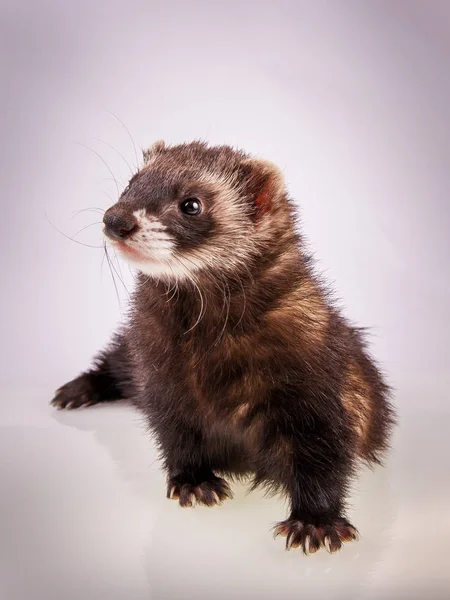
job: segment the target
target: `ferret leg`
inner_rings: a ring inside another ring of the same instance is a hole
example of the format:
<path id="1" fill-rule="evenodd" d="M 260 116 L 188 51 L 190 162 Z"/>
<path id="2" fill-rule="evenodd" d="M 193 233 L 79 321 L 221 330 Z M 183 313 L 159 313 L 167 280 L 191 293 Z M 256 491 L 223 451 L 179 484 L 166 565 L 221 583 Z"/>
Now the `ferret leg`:
<path id="1" fill-rule="evenodd" d="M 227 482 L 223 479 L 216 476 L 210 469 L 200 469 L 193 471 L 189 471 L 186 468 L 168 479 L 167 497 L 171 499 L 177 499 L 181 507 L 194 507 L 197 503 L 209 506 L 213 506 L 221 503 L 228 498 L 232 498 L 232 492 Z"/>
<path id="2" fill-rule="evenodd" d="M 197 503 L 209 506 L 213 506 L 221 503 L 228 498 L 232 498 L 232 492 L 227 482 L 213 473 L 213 466 L 203 452 L 202 437 L 200 433 L 192 430 L 186 426 L 177 431 L 165 431 L 164 439 L 161 444 L 165 460 L 166 470 L 168 474 L 167 489 L 167 498 L 176 499 L 182 507 L 194 507 Z"/>
<path id="3" fill-rule="evenodd" d="M 330 478 L 322 477 L 318 474 L 313 477 L 306 477 L 298 472 L 297 478 L 292 482 L 290 491 L 291 511 L 289 518 L 277 524 L 274 529 L 274 536 L 282 535 L 286 537 L 286 549 L 300 547 L 305 554 L 311 554 L 324 547 L 331 553 L 338 551 L 344 542 L 355 540 L 359 537 L 356 529 L 345 517 L 343 511 L 343 492 L 342 487 Z"/>
<path id="4" fill-rule="evenodd" d="M 345 500 L 354 464 L 351 433 L 337 413 L 332 421 L 327 413 L 319 414 L 317 403 L 315 407 L 315 413 L 308 413 L 306 401 L 303 410 L 282 415 L 276 420 L 268 424 L 265 445 L 265 462 L 261 464 L 262 470 L 256 476 L 256 482 L 272 484 L 284 490 L 290 500 L 290 513 L 289 518 L 275 526 L 275 536 L 279 535 L 286 536 L 286 549 L 300 547 L 305 554 L 315 553 L 321 546 L 332 552 L 339 550 L 344 542 L 357 539 L 358 533 L 345 517 Z"/>
<path id="5" fill-rule="evenodd" d="M 59 409 L 71 409 L 85 407 L 101 402 L 108 402 L 124 398 L 124 389 L 128 381 L 127 366 L 128 359 L 125 345 L 121 337 L 117 336 L 113 341 L 110 348 L 101 353 L 95 360 L 93 368 L 87 371 L 58 389 L 50 404 Z"/>

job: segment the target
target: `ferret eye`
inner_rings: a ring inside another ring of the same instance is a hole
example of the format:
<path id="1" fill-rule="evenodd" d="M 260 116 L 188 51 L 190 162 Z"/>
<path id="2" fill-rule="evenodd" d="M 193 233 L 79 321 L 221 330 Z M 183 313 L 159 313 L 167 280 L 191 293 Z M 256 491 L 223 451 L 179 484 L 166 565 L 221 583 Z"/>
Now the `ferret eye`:
<path id="1" fill-rule="evenodd" d="M 201 210 L 201 205 L 199 201 L 195 198 L 189 198 L 181 203 L 180 206 L 181 211 L 187 215 L 191 216 L 195 216 L 199 214 Z"/>

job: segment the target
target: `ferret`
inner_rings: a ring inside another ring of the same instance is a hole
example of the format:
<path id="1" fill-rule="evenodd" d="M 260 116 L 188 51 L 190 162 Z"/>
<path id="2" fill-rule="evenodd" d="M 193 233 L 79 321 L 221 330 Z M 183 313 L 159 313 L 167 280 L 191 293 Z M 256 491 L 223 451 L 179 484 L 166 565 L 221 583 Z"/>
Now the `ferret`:
<path id="1" fill-rule="evenodd" d="M 233 496 L 227 479 L 250 478 L 252 489 L 262 485 L 270 492 L 283 493 L 289 501 L 289 515 L 274 526 L 274 536 L 286 536 L 286 549 L 299 547 L 308 555 L 323 547 L 332 553 L 360 535 L 345 515 L 347 490 L 361 463 L 380 463 L 389 445 L 389 435 L 396 419 L 389 386 L 367 350 L 363 330 L 349 324 L 337 307 L 306 252 L 295 205 L 289 196 L 281 172 L 274 164 L 228 146 L 210 146 L 203 141 L 171 146 L 159 141 L 144 153 L 143 163 L 117 201 L 103 216 L 104 232 L 111 244 L 138 272 L 127 322 L 115 335 L 109 347 L 95 358 L 93 367 L 59 389 L 51 403 L 56 407 L 70 409 L 127 398 L 142 411 L 155 437 L 167 479 L 167 496 L 184 507 L 216 505 Z"/>

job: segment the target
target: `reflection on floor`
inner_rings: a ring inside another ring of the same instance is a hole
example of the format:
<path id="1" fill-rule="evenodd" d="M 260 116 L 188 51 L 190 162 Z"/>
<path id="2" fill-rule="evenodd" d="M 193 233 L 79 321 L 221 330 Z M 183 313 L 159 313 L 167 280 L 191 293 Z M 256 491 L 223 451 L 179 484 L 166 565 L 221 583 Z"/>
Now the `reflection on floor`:
<path id="1" fill-rule="evenodd" d="M 286 513 L 282 500 L 264 497 L 262 492 L 247 494 L 244 484 L 234 485 L 234 499 L 214 508 L 181 509 L 176 503 L 165 499 L 164 481 L 155 449 L 141 417 L 132 407 L 119 403 L 68 412 L 58 412 L 48 407 L 49 390 L 5 390 L 1 419 L 0 453 L 2 465 L 2 493 L 0 497 L 2 588 L 4 600 L 40 598 L 109 600 L 235 598 L 240 600 L 306 597 L 356 599 L 450 597 L 450 574 L 448 569 L 450 480 L 449 420 L 438 417 L 404 419 L 394 441 L 394 448 L 386 468 L 363 472 L 354 489 L 349 515 L 362 534 L 361 542 L 346 545 L 339 555 L 331 556 L 323 551 L 306 558 L 298 551 L 284 552 L 282 539 L 273 540 L 269 528 Z"/>

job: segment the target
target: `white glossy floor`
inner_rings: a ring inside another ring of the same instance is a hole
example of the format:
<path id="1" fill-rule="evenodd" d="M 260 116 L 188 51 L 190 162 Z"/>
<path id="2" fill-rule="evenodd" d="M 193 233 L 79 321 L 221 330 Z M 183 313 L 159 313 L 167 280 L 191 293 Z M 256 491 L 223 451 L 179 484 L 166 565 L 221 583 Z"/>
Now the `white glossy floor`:
<path id="1" fill-rule="evenodd" d="M 402 421 L 387 468 L 363 473 L 352 500 L 351 519 L 360 530 L 362 541 L 346 546 L 339 555 L 331 556 L 323 551 L 306 558 L 298 551 L 284 552 L 282 539 L 274 541 L 269 532 L 270 525 L 285 514 L 283 504 L 276 499 L 265 499 L 261 493 L 246 495 L 244 486 L 235 487 L 235 498 L 221 507 L 184 509 L 165 498 L 164 482 L 151 440 L 137 411 L 120 403 L 69 412 L 56 412 L 47 405 L 51 389 L 3 390 L 0 445 L 2 492 L 0 496 L 1 600 L 58 599 L 158 600 L 218 598 L 254 599 L 290 598 L 395 599 L 427 598 L 438 600 L 450 597 L 450 520 L 449 515 L 450 431 L 449 418 L 415 416 Z"/>

